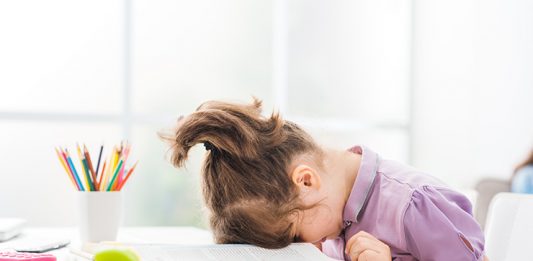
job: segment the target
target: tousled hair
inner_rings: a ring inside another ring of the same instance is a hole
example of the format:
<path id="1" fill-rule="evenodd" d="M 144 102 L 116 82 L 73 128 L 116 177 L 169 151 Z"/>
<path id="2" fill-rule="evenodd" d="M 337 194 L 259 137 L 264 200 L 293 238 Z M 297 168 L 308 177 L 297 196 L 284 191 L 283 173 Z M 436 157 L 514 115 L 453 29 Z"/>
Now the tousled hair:
<path id="1" fill-rule="evenodd" d="M 303 205 L 298 196 L 299 191 L 289 175 L 289 167 L 293 157 L 307 153 L 320 156 L 320 150 L 311 137 L 296 124 L 282 119 L 277 112 L 268 117 L 261 116 L 261 101 L 254 98 L 252 104 L 240 104 L 215 101 L 205 102 L 191 115 L 179 119 L 176 128 L 167 134 L 160 133 L 160 137 L 170 144 L 172 164 L 176 167 L 182 167 L 187 159 L 190 148 L 199 143 L 203 143 L 207 150 L 202 171 L 202 190 L 204 199 L 210 214 L 209 221 L 216 243 L 243 243 L 252 244 L 267 248 L 279 248 L 287 246 L 294 240 L 292 233 L 295 215 L 312 207 Z"/>

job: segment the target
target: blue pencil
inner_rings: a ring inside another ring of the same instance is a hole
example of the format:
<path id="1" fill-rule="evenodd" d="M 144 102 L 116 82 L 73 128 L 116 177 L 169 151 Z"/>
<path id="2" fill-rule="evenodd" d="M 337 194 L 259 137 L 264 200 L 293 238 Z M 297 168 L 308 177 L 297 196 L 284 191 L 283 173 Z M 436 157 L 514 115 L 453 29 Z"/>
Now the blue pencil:
<path id="1" fill-rule="evenodd" d="M 65 149 L 67 157 L 67 159 L 68 163 L 72 170 L 74 174 L 76 181 L 80 187 L 81 191 L 85 191 L 83 185 L 78 176 L 78 174 L 72 161 L 69 154 L 67 149 Z"/>

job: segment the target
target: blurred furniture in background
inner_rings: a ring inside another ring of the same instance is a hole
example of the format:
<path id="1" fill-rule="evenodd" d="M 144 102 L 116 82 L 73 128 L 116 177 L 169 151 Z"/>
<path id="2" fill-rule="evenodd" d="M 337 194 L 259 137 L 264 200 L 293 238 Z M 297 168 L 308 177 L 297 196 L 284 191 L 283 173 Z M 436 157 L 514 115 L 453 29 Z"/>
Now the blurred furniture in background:
<path id="1" fill-rule="evenodd" d="M 501 179 L 490 178 L 486 178 L 481 180 L 476 184 L 475 189 L 478 193 L 476 203 L 474 206 L 474 215 L 477 221 L 478 221 L 482 228 L 484 228 L 487 217 L 488 208 L 491 201 L 496 194 L 502 192 L 510 192 L 510 181 Z"/>
<path id="2" fill-rule="evenodd" d="M 533 235 L 533 195 L 513 193 L 498 193 L 493 199 L 490 205 L 487 219 L 485 232 L 486 238 L 485 250 L 487 255 L 491 261 L 533 260 L 533 251 L 531 251 L 531 235 Z"/>

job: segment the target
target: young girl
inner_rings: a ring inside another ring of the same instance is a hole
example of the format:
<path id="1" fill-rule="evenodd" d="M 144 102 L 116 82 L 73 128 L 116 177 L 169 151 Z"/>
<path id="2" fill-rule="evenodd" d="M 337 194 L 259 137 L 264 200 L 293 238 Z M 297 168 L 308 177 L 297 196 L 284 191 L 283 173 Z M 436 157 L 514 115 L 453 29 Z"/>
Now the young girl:
<path id="1" fill-rule="evenodd" d="M 326 254 L 336 259 L 349 260 L 483 260 L 484 236 L 479 226 L 472 217 L 471 204 L 463 195 L 448 188 L 436 179 L 402 164 L 382 158 L 375 152 L 363 146 L 354 146 L 347 150 L 335 150 L 322 148 L 304 131 L 296 124 L 283 120 L 277 113 L 265 118 L 260 113 L 261 101 L 255 100 L 251 105 L 245 105 L 213 101 L 204 103 L 191 115 L 180 119 L 174 132 L 161 136 L 171 144 L 171 161 L 177 167 L 183 166 L 190 148 L 196 144 L 203 143 L 207 151 L 202 173 L 204 198 L 210 213 L 210 224 L 216 243 L 246 243 L 268 248 L 282 248 L 293 242 L 312 242 Z"/>

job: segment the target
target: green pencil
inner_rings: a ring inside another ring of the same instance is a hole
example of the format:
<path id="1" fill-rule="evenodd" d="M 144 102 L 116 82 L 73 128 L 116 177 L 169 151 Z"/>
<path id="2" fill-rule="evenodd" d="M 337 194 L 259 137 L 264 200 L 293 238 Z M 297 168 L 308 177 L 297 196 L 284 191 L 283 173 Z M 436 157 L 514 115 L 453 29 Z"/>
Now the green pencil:
<path id="1" fill-rule="evenodd" d="M 110 191 L 111 187 L 112 188 L 118 173 L 121 168 L 121 167 L 123 163 L 123 159 L 121 159 L 117 167 L 116 168 L 112 178 L 107 188 L 107 191 Z"/>

